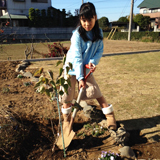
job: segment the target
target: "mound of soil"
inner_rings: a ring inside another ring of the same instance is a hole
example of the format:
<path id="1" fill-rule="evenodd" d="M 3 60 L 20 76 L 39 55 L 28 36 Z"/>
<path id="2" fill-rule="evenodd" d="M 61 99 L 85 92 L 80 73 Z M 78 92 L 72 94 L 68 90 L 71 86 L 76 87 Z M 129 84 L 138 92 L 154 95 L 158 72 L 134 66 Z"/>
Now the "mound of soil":
<path id="1" fill-rule="evenodd" d="M 0 130 L 0 159 L 14 159 L 28 160 L 32 159 L 37 160 L 45 160 L 43 159 L 51 160 L 66 159 L 71 160 L 75 159 L 84 160 L 96 160 L 100 157 L 101 151 L 108 151 L 117 152 L 120 146 L 116 145 L 115 143 L 106 130 L 105 133 L 98 136 L 94 136 L 91 132 L 84 133 L 84 126 L 91 121 L 83 115 L 82 111 L 78 111 L 73 128 L 76 134 L 66 152 L 66 158 L 64 158 L 64 152 L 56 147 L 55 144 L 57 137 L 57 133 L 59 129 L 58 110 L 56 101 L 50 102 L 45 95 L 37 93 L 34 87 L 34 83 L 30 83 L 29 78 L 17 78 L 19 73 L 15 72 L 16 66 L 21 62 L 14 62 L 8 61 L 6 62 L 0 62 Z M 138 159 L 151 158 L 160 158 L 159 152 L 160 148 L 160 143 L 148 143 L 147 140 L 140 136 L 139 131 L 133 131 L 129 133 L 131 134 L 130 144 L 129 144 L 134 151 Z M 96 109 L 101 109 L 98 105 Z M 93 105 L 91 100 L 90 105 Z"/>

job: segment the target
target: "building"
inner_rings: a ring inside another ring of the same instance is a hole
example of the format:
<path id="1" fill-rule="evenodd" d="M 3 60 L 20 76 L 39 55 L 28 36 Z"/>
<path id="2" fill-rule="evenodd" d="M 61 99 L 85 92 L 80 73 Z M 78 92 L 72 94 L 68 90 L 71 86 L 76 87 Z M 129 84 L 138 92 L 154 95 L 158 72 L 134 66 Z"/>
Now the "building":
<path id="1" fill-rule="evenodd" d="M 140 8 L 140 14 L 142 14 L 144 16 L 150 16 L 151 24 L 151 28 L 155 28 L 155 27 L 159 29 L 160 29 L 160 0 L 145 0 L 137 7 Z"/>
<path id="2" fill-rule="evenodd" d="M 12 42 L 13 43 L 17 42 L 19 43 L 28 42 L 32 42 L 56 40 L 69 40 L 72 34 L 73 28 L 71 27 L 65 27 L 66 21 L 66 16 L 65 9 L 61 11 L 51 6 L 51 0 L 0 0 L 0 43 L 4 43 L 8 43 Z M 29 20 L 29 12 L 30 8 L 32 8 L 39 13 L 33 19 L 33 21 Z M 31 23 L 32 22 L 35 24 L 31 25 Z"/>
<path id="3" fill-rule="evenodd" d="M 51 8 L 51 0 L 0 0 L 0 17 L 1 23 L 7 21 L 5 20 L 10 20 L 12 22 L 12 26 L 15 27 L 22 26 L 26 26 L 28 21 L 29 9 L 32 8 L 38 9 L 42 10 L 43 9 L 47 10 L 50 6 Z"/>

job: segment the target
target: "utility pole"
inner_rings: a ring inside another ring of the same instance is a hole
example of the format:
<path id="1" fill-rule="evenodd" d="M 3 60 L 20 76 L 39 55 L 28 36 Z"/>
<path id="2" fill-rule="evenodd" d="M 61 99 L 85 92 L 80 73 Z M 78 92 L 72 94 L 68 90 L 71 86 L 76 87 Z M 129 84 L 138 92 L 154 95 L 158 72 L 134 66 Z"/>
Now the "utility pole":
<path id="1" fill-rule="evenodd" d="M 128 40 L 129 42 L 131 38 L 132 24 L 133 16 L 133 12 L 134 0 L 131 0 L 131 7 L 130 14 L 129 27 L 128 36 Z"/>
<path id="2" fill-rule="evenodd" d="M 83 0 L 82 0 L 82 4 L 83 4 Z"/>

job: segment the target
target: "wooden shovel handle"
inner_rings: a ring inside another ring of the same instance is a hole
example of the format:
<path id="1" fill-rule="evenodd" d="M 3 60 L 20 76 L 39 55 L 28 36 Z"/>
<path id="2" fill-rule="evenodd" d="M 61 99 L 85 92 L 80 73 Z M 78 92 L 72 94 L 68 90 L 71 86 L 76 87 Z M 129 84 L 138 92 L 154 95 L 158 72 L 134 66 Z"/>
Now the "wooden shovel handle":
<path id="1" fill-rule="evenodd" d="M 81 99 L 82 91 L 83 93 L 83 88 L 81 88 L 79 92 L 78 97 L 76 102 L 79 104 Z M 74 120 L 77 110 L 77 108 L 74 108 L 72 115 L 71 122 L 70 121 L 71 125 L 73 122 L 73 118 Z"/>
<path id="2" fill-rule="evenodd" d="M 89 68 L 89 65 L 87 65 L 89 64 L 85 65 L 84 73 L 85 79 L 84 77 L 85 81 L 86 81 L 88 77 L 93 71 L 90 70 L 88 74 L 86 76 L 86 68 L 90 69 Z M 81 88 L 79 92 L 78 97 L 76 102 L 79 104 L 81 99 L 82 91 L 83 93 L 83 88 Z M 77 110 L 75 107 L 72 114 L 71 125 L 73 122 L 73 120 L 76 114 Z"/>

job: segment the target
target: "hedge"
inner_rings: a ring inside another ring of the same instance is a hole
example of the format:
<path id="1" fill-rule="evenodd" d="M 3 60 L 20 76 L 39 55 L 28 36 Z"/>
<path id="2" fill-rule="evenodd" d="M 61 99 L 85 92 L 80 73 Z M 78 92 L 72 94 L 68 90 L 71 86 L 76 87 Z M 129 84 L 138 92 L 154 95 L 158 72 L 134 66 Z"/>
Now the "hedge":
<path id="1" fill-rule="evenodd" d="M 131 40 L 134 40 L 146 42 L 160 42 L 160 32 L 153 32 L 145 31 L 143 32 L 132 32 L 131 35 Z M 115 32 L 114 36 L 113 34 L 112 40 L 128 40 L 128 32 Z M 104 38 L 107 38 L 108 37 L 110 32 L 103 32 Z M 111 38 L 111 35 L 110 36 Z"/>

